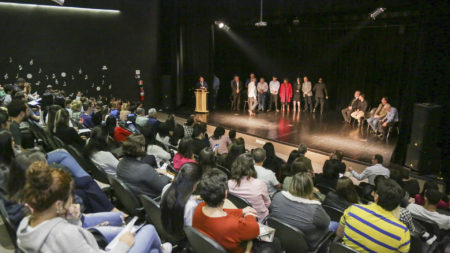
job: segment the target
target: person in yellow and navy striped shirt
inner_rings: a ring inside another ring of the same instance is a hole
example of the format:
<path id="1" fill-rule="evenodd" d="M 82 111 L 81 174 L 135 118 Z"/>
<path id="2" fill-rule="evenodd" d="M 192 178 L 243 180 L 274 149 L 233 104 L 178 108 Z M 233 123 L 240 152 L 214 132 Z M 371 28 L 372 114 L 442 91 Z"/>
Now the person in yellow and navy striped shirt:
<path id="1" fill-rule="evenodd" d="M 406 226 L 396 218 L 393 212 L 398 208 L 404 193 L 403 189 L 393 180 L 387 179 L 381 182 L 377 185 L 374 199 L 375 203 L 367 205 L 357 204 L 351 206 L 345 210 L 344 214 L 341 218 L 339 226 L 336 233 L 338 237 L 343 238 L 343 243 L 348 246 L 360 252 L 381 252 L 385 253 L 392 252 L 409 252 L 410 246 L 410 232 Z"/>

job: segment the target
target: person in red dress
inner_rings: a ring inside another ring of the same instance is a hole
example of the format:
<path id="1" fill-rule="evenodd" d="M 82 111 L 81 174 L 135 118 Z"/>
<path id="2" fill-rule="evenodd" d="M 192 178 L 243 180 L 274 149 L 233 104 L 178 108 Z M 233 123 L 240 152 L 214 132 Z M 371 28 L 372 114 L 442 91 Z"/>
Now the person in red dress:
<path id="1" fill-rule="evenodd" d="M 291 100 L 293 94 L 292 93 L 292 86 L 289 82 L 287 78 L 284 78 L 284 82 L 280 85 L 279 93 L 280 99 L 282 106 L 282 111 L 285 111 L 285 107 L 287 107 L 287 108 L 288 113 L 290 109 L 289 104 Z"/>

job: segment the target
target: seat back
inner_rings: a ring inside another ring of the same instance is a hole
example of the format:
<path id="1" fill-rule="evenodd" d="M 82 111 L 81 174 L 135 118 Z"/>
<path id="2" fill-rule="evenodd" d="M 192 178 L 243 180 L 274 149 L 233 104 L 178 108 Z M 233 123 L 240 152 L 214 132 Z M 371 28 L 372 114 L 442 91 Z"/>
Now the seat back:
<path id="1" fill-rule="evenodd" d="M 128 187 L 126 184 L 116 177 L 112 175 L 109 175 L 111 186 L 115 194 L 119 201 L 125 209 L 127 213 L 133 216 L 139 216 L 139 210 L 138 210 L 141 206 L 141 204 L 139 200 L 134 194 Z"/>
<path id="2" fill-rule="evenodd" d="M 15 227 L 12 223 L 5 208 L 3 200 L 0 200 L 0 214 L 4 229 L 6 230 L 7 236 L 8 236 L 10 245 L 12 245 L 17 248 L 16 239 L 16 234 Z M 8 245 L 3 245 L 6 246 Z"/>
<path id="3" fill-rule="evenodd" d="M 61 139 L 55 136 L 50 137 L 52 138 L 55 145 L 59 148 L 64 148 L 65 144 Z"/>
<path id="4" fill-rule="evenodd" d="M 145 215 L 146 221 L 154 225 L 155 229 L 156 229 L 158 234 L 162 240 L 166 242 L 170 242 L 173 244 L 181 240 L 182 238 L 178 239 L 173 236 L 169 233 L 167 233 L 162 224 L 161 215 L 161 211 L 160 204 L 158 203 L 153 199 L 146 195 L 140 195 L 140 199 L 142 204 L 145 211 Z"/>
<path id="5" fill-rule="evenodd" d="M 267 221 L 269 226 L 275 229 L 275 236 L 280 240 L 282 248 L 288 253 L 305 252 L 309 252 L 309 247 L 304 237 L 303 232 L 292 226 L 285 223 L 278 219 L 273 217 L 269 217 Z"/>
<path id="6" fill-rule="evenodd" d="M 322 205 L 322 206 L 329 216 L 332 221 L 339 222 L 343 214 L 343 211 L 331 206 L 326 205 Z"/>
<path id="7" fill-rule="evenodd" d="M 335 189 L 332 188 L 326 185 L 320 184 L 316 184 L 318 185 L 315 185 L 319 190 L 322 194 L 327 195 L 330 191 L 335 192 Z"/>
<path id="8" fill-rule="evenodd" d="M 212 239 L 194 228 L 190 226 L 186 226 L 185 225 L 184 230 L 189 242 L 193 248 L 195 253 L 196 252 L 221 253 L 225 253 L 226 251 L 222 246 Z"/>
<path id="9" fill-rule="evenodd" d="M 252 206 L 246 199 L 232 193 L 228 192 L 228 194 L 227 199 L 231 201 L 237 208 L 242 209 L 248 206 Z"/>
<path id="10" fill-rule="evenodd" d="M 423 242 L 419 235 L 413 232 L 411 232 L 410 237 L 410 243 L 411 241 L 410 248 L 410 252 L 419 253 L 433 252 L 434 251 L 429 251 L 430 247 L 427 243 Z"/>
<path id="11" fill-rule="evenodd" d="M 357 253 L 359 252 L 345 245 L 338 242 L 333 242 L 330 247 L 330 248 L 329 252 L 336 253 Z"/>
<path id="12" fill-rule="evenodd" d="M 102 183 L 109 185 L 110 183 L 108 178 L 108 174 L 102 169 L 96 166 L 89 158 L 82 155 L 81 152 L 71 145 L 66 145 L 64 148 L 70 153 L 83 169 L 91 175 L 93 179 L 100 181 Z"/>
<path id="13" fill-rule="evenodd" d="M 411 214 L 413 219 L 413 222 L 420 224 L 426 231 L 432 234 L 437 236 L 439 239 L 440 232 L 438 224 L 433 221 L 430 220 L 421 216 L 416 216 L 418 215 Z"/>
<path id="14" fill-rule="evenodd" d="M 228 179 L 232 178 L 231 177 L 231 171 L 227 168 L 223 166 L 217 164 L 216 167 L 226 174 Z"/>

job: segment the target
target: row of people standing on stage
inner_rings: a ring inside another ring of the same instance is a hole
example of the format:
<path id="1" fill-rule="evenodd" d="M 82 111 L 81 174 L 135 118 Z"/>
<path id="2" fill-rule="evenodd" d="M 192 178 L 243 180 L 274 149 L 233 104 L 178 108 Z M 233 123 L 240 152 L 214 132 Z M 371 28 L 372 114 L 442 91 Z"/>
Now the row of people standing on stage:
<path id="1" fill-rule="evenodd" d="M 369 126 L 377 136 L 381 138 L 385 138 L 389 127 L 394 126 L 399 122 L 398 110 L 390 105 L 388 97 L 382 97 L 381 102 L 377 108 L 369 112 L 369 106 L 364 94 L 357 90 L 354 94 L 354 97 L 348 107 L 341 110 L 342 115 L 346 123 L 351 123 L 351 118 L 355 118 L 360 126 L 363 122 L 362 119 L 366 119 Z"/>
<path id="2" fill-rule="evenodd" d="M 273 110 L 279 112 L 279 107 L 283 111 L 290 111 L 290 103 L 293 102 L 293 111 L 301 111 L 302 99 L 304 102 L 304 111 L 308 111 L 315 112 L 320 105 L 320 112 L 323 113 L 324 104 L 326 99 L 328 99 L 328 92 L 326 86 L 322 78 L 319 78 L 318 82 L 313 86 L 306 76 L 302 79 L 298 76 L 293 86 L 289 81 L 288 78 L 284 78 L 282 83 L 279 82 L 277 77 L 273 76 L 269 84 L 262 77 L 257 80 L 254 74 L 251 74 L 249 80 L 244 84 L 236 74 L 231 82 L 231 87 L 232 91 L 231 95 L 232 101 L 232 110 L 240 110 L 243 97 L 244 89 L 247 88 L 247 94 L 249 111 L 251 115 L 254 115 L 256 110 L 261 111 L 271 111 Z M 312 100 L 313 92 L 315 95 L 315 105 L 312 104 Z M 281 107 L 277 106 L 280 101 Z M 268 104 L 266 103 L 268 96 Z"/>

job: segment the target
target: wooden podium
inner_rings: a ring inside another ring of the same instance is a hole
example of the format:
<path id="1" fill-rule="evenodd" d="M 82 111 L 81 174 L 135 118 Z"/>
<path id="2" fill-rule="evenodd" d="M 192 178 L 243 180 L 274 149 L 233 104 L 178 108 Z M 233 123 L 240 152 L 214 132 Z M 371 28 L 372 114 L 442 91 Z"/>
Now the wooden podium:
<path id="1" fill-rule="evenodd" d="M 206 113 L 210 112 L 207 110 L 207 97 L 208 91 L 205 89 L 196 89 L 195 91 L 196 101 L 196 105 L 195 112 L 200 113 Z"/>

